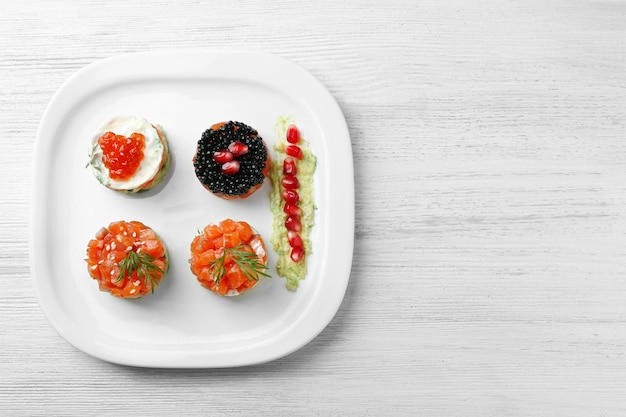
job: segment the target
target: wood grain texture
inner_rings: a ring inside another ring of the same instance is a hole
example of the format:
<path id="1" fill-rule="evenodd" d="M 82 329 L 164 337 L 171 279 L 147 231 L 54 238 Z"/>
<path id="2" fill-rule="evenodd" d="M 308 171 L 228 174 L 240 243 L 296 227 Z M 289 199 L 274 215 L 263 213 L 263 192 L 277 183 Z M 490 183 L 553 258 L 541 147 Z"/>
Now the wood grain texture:
<path id="1" fill-rule="evenodd" d="M 347 0 L 342 2 L 242 1 L 32 1 L 25 3 L 10 0 L 0 3 L 0 280 L 0 415 L 13 416 L 275 415 L 408 416 L 626 416 L 626 42 L 626 2 L 601 0 L 505 2 Z M 356 192 L 356 239 L 350 284 L 340 311 L 320 336 L 294 354 L 261 366 L 221 370 L 184 370 L 136 369 L 103 363 L 76 350 L 57 335 L 39 309 L 31 283 L 28 248 L 32 151 L 39 121 L 52 94 L 75 71 L 95 60 L 119 53 L 173 48 L 216 48 L 257 50 L 282 55 L 307 68 L 327 86 L 344 111 L 352 136 Z"/>

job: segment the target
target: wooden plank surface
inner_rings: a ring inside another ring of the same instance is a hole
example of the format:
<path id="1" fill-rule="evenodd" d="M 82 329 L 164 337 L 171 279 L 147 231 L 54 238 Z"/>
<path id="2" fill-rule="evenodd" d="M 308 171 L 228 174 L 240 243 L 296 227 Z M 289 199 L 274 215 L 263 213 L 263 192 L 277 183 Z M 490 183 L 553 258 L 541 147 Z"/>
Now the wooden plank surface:
<path id="1" fill-rule="evenodd" d="M 0 280 L 0 414 L 10 416 L 278 415 L 561 416 L 624 416 L 626 410 L 626 1 L 506 1 L 242 1 L 29 1 L 0 3 Z M 356 193 L 355 250 L 349 288 L 338 314 L 322 334 L 296 353 L 265 365 L 225 370 L 171 370 L 127 368 L 95 360 L 66 343 L 49 324 L 35 299 L 29 267 L 32 155 L 38 123 L 52 95 L 70 75 L 86 64 L 119 53 L 173 48 L 247 49 L 279 54 L 307 68 L 326 85 L 342 107 L 352 135 Z"/>

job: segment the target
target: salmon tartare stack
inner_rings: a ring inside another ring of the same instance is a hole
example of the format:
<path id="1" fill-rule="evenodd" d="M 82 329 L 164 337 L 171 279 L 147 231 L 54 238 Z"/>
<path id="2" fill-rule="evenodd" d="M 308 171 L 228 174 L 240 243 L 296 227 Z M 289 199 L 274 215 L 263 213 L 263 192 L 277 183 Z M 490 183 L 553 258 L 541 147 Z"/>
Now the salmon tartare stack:
<path id="1" fill-rule="evenodd" d="M 236 296 L 247 292 L 258 284 L 261 278 L 270 276 L 267 272 L 267 254 L 265 244 L 261 236 L 246 222 L 226 219 L 221 222 L 207 225 L 193 240 L 190 246 L 191 253 L 190 264 L 191 271 L 202 286 L 215 293 L 222 296 Z"/>
<path id="2" fill-rule="evenodd" d="M 98 282 L 100 290 L 120 298 L 139 298 L 149 293 L 153 293 L 160 283 L 167 272 L 169 266 L 166 246 L 154 230 L 138 221 L 116 221 L 100 229 L 88 243 L 86 260 L 90 276 Z"/>

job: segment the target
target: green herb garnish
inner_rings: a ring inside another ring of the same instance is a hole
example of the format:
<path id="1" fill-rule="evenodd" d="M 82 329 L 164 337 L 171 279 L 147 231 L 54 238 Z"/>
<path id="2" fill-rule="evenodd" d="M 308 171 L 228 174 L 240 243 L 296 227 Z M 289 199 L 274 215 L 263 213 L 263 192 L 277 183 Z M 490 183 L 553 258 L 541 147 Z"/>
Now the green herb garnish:
<path id="1" fill-rule="evenodd" d="M 146 252 L 142 252 L 138 253 L 131 250 L 127 254 L 119 264 L 120 268 L 120 272 L 116 282 L 119 282 L 126 277 L 130 277 L 133 271 L 137 271 L 138 278 L 143 281 L 144 285 L 149 281 L 151 286 L 151 291 L 154 292 L 154 288 L 158 285 L 158 274 L 163 274 L 163 270 L 154 264 L 155 258 Z"/>
<path id="2" fill-rule="evenodd" d="M 239 266 L 242 272 L 248 281 L 257 281 L 261 275 L 270 278 L 272 277 L 264 271 L 269 268 L 261 262 L 257 254 L 241 249 L 245 246 L 241 243 L 232 248 L 223 247 L 224 252 L 222 256 L 213 260 L 209 264 L 210 272 L 214 279 L 215 283 L 219 285 L 220 280 L 226 273 L 225 262 L 226 254 Z"/>

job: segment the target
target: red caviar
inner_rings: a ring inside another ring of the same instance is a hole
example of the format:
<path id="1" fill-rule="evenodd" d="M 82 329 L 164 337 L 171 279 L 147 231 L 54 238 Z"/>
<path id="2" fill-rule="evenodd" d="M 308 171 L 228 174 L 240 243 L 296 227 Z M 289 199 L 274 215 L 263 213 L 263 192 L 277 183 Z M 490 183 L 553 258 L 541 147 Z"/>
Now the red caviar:
<path id="1" fill-rule="evenodd" d="M 144 156 L 143 151 L 145 143 L 145 138 L 143 134 L 139 133 L 133 133 L 129 138 L 109 131 L 102 135 L 98 140 L 99 145 L 103 152 L 102 161 L 109 171 L 109 175 L 111 179 L 124 180 L 133 176 L 138 169 Z"/>

